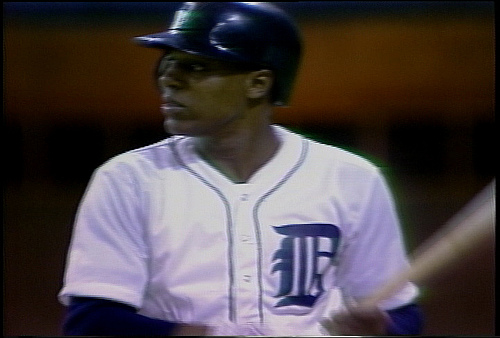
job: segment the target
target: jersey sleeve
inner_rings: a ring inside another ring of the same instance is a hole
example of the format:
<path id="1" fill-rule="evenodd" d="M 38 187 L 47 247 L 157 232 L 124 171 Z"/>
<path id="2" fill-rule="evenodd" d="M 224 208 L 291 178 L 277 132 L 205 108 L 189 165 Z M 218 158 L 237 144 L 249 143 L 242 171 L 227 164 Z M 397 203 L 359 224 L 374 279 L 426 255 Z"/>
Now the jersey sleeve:
<path id="1" fill-rule="evenodd" d="M 93 176 L 81 202 L 77 213 L 68 255 L 63 287 L 59 294 L 59 301 L 65 305 L 69 305 L 71 296 L 96 297 L 118 301 L 138 308 L 142 306 L 143 293 L 147 282 L 147 261 L 148 253 L 144 233 L 145 222 L 141 202 L 141 190 L 130 166 L 123 162 L 111 161 L 96 171 Z"/>
<path id="2" fill-rule="evenodd" d="M 337 272 L 338 285 L 347 299 L 356 301 L 369 296 L 396 274 L 409 266 L 399 222 L 392 196 L 385 180 L 379 171 L 375 170 L 369 183 L 362 193 L 363 197 L 353 226 L 356 230 L 348 242 L 340 260 Z M 381 302 L 380 307 L 386 310 L 402 306 L 413 301 L 418 294 L 418 288 L 408 281 L 405 286 L 391 298 Z"/>

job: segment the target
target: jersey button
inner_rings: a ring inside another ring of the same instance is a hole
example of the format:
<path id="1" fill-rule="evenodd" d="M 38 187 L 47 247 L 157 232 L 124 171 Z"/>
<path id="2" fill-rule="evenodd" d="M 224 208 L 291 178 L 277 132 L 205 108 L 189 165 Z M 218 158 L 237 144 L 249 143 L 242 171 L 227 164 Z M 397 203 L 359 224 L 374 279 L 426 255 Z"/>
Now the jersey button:
<path id="1" fill-rule="evenodd" d="M 241 194 L 240 197 L 240 201 L 248 201 L 249 195 L 250 194 Z"/>
<path id="2" fill-rule="evenodd" d="M 249 235 L 241 235 L 241 242 L 246 243 L 250 242 L 251 238 Z"/>
<path id="3" fill-rule="evenodd" d="M 243 276 L 243 281 L 248 283 L 251 282 L 251 275 L 246 274 L 244 275 Z"/>

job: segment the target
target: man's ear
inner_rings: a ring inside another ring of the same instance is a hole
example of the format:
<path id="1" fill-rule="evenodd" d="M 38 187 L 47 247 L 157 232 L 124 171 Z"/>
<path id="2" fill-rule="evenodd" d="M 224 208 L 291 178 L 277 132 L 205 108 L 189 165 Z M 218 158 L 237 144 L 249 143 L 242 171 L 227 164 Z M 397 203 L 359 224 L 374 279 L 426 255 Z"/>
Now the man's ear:
<path id="1" fill-rule="evenodd" d="M 247 81 L 247 94 L 248 98 L 253 99 L 257 99 L 266 97 L 271 95 L 271 90 L 273 86 L 274 80 L 274 74 L 271 70 L 267 70 L 263 69 L 263 70 L 254 71 L 249 74 Z"/>

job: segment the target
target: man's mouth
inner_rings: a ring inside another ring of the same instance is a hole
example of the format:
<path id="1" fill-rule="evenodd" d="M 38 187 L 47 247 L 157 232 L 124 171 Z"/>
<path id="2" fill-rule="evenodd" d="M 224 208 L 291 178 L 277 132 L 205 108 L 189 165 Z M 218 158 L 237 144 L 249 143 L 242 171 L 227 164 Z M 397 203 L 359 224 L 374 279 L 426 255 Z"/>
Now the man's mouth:
<path id="1" fill-rule="evenodd" d="M 186 107 L 182 104 L 172 99 L 168 99 L 164 100 L 160 107 L 160 108 L 162 112 L 165 117 L 176 118 L 181 117 L 186 114 L 185 113 Z"/>

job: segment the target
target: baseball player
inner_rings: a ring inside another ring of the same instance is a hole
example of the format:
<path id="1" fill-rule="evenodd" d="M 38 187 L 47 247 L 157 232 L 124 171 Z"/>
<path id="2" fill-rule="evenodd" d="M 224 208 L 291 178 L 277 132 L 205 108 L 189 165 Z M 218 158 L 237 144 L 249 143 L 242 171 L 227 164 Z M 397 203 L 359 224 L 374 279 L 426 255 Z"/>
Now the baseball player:
<path id="1" fill-rule="evenodd" d="M 149 146 L 130 151 L 113 158 L 96 170 L 79 207 L 69 251 L 64 283 L 58 299 L 69 308 L 63 326 L 65 334 L 86 335 L 279 335 L 284 336 L 338 334 L 419 334 L 422 324 L 421 312 L 415 303 L 419 290 L 410 282 L 396 294 L 375 308 L 363 309 L 356 307 L 356 302 L 371 294 L 394 274 L 408 265 L 394 204 L 386 183 L 376 167 L 364 159 L 338 148 L 317 143 L 270 123 L 272 107 L 288 103 L 301 56 L 301 39 L 296 26 L 285 13 L 272 5 L 259 3 L 186 3 L 177 11 L 170 27 L 165 32 L 134 38 L 138 44 L 163 50 L 155 75 L 163 102 L 161 109 L 165 117 L 165 129 L 174 136 Z"/>

